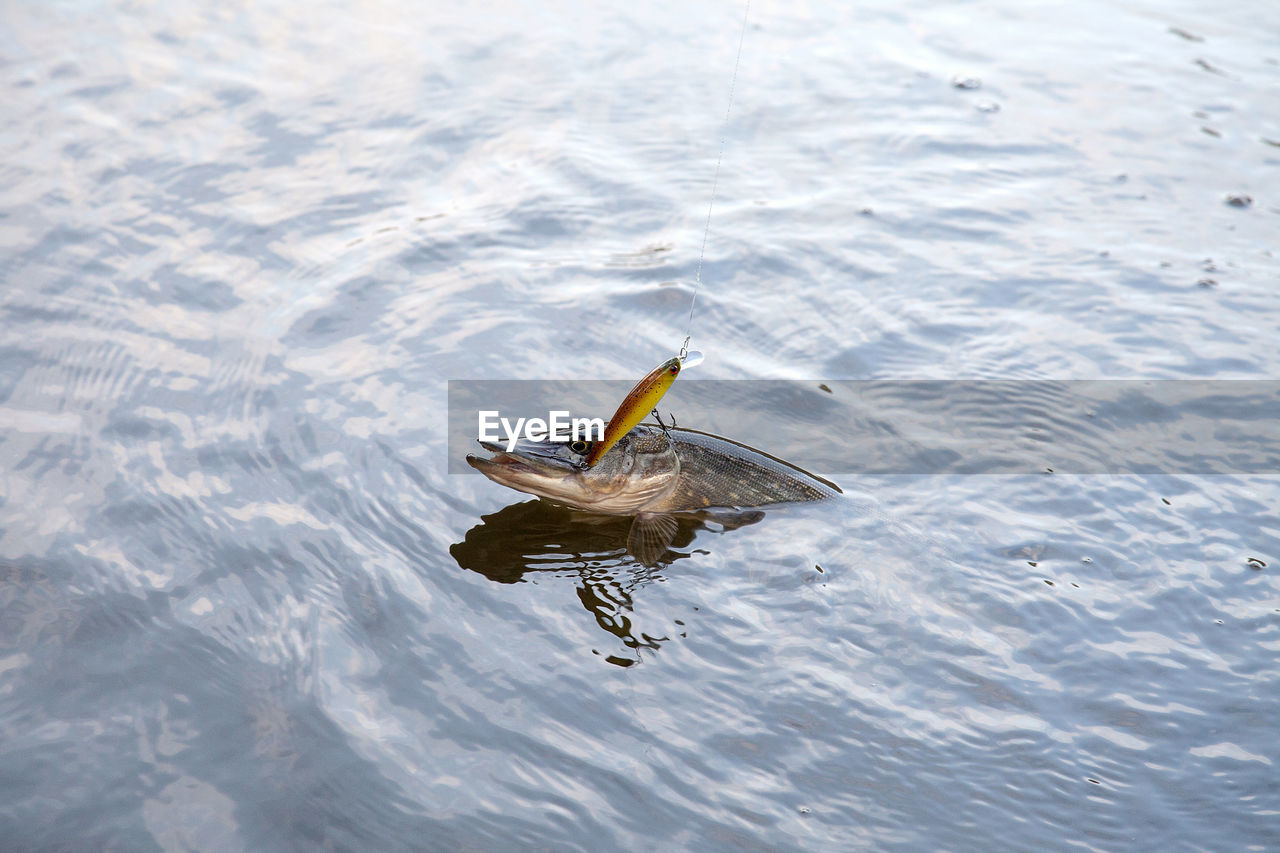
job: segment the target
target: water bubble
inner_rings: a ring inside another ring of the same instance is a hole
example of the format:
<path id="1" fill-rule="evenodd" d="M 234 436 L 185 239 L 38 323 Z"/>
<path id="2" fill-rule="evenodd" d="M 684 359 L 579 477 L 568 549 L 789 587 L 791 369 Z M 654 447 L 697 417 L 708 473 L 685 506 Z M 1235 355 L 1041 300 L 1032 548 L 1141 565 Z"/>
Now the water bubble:
<path id="1" fill-rule="evenodd" d="M 681 362 L 682 369 L 688 369 L 695 366 L 703 361 L 704 355 L 699 351 L 689 351 L 682 357 Z"/>

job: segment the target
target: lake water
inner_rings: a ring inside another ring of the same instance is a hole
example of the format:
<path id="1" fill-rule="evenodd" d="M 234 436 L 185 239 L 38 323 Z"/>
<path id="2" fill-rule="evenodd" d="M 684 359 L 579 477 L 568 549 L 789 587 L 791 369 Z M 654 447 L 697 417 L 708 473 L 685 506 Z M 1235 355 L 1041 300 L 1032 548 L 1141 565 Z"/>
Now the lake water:
<path id="1" fill-rule="evenodd" d="M 470 474 L 450 473 L 447 390 L 450 380 L 635 380 L 682 341 L 743 16 L 738 4 L 426 6 L 401 2 L 212 4 L 8 3 L 0 14 L 0 840 L 3 850 L 1263 850 L 1280 848 L 1280 478 L 1275 470 L 1093 474 L 828 473 L 846 489 L 841 501 L 769 511 L 741 527 L 682 524 L 668 559 L 645 567 L 624 554 L 625 522 L 573 516 Z M 1280 5 L 1265 2 L 873 3 L 752 4 L 691 332 L 707 380 L 1270 380 L 1280 377 Z M 790 415 L 786 398 L 742 395 L 742 421 L 714 425 L 732 438 L 768 447 L 750 424 Z M 850 437 L 841 428 L 814 438 L 823 460 Z"/>

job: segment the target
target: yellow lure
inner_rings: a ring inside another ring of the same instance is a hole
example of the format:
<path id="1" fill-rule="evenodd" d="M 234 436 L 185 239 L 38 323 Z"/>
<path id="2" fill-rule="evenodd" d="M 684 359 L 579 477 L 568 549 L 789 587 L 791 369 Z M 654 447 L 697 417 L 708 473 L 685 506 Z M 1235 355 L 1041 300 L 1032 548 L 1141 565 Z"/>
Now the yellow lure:
<path id="1" fill-rule="evenodd" d="M 586 460 L 586 467 L 593 465 L 624 436 L 650 413 L 671 386 L 681 371 L 681 359 L 673 357 L 652 370 L 635 385 L 624 399 L 606 427 L 603 439 L 594 445 Z"/>

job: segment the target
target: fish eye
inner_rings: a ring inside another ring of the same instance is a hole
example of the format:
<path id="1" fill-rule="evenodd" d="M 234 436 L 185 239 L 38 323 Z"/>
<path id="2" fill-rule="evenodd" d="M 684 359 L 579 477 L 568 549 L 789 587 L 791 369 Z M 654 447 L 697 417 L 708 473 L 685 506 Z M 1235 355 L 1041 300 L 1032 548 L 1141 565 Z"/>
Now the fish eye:
<path id="1" fill-rule="evenodd" d="M 574 453 L 583 454 L 588 450 L 589 445 L 586 441 L 578 440 L 570 443 L 569 447 Z"/>

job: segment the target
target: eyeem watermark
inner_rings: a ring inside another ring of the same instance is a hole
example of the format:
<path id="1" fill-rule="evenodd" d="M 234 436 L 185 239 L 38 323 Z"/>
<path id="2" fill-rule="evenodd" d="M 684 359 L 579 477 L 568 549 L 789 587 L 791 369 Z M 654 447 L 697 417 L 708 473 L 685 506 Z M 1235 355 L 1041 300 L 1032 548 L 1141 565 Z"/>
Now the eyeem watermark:
<path id="1" fill-rule="evenodd" d="M 662 401 L 663 412 L 678 417 L 679 425 L 739 441 L 823 476 L 862 475 L 1077 474 L 1280 475 L 1280 379 L 1080 380 L 709 380 L 681 378 Z M 634 383 L 625 380 L 450 380 L 448 384 L 449 472 L 475 474 L 465 457 L 476 450 L 478 412 L 481 438 L 504 438 L 499 447 L 530 434 L 574 440 L 568 412 L 612 414 Z M 551 414 L 546 420 L 508 419 L 505 434 L 497 412 Z M 597 438 L 602 430 L 598 421 L 587 429 Z"/>
<path id="2" fill-rule="evenodd" d="M 517 418 L 514 424 L 496 410 L 479 410 L 477 439 L 488 442 L 505 440 L 507 452 L 513 451 L 523 432 L 523 438 L 537 442 L 543 441 L 564 442 L 586 440 L 603 440 L 606 425 L 602 418 L 571 418 L 569 410 L 553 410 L 548 412 L 548 418 Z M 497 431 L 500 426 L 506 438 L 500 438 Z"/>

